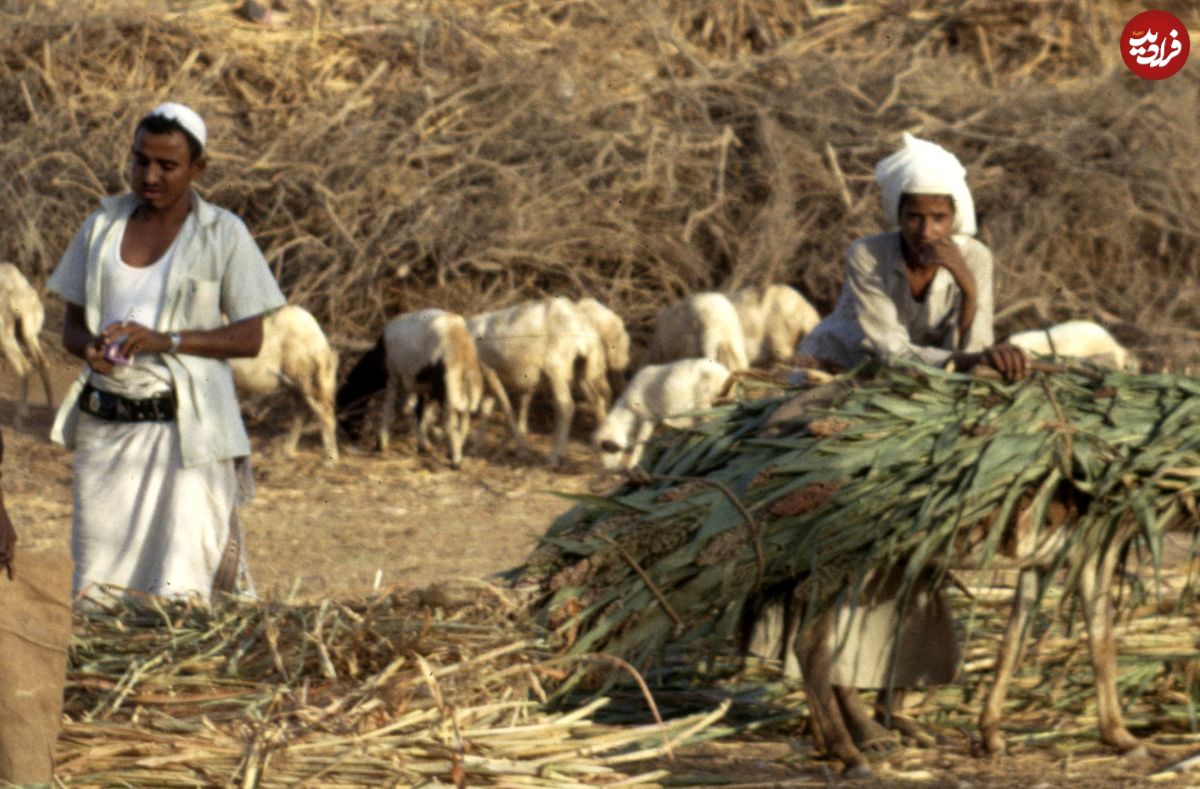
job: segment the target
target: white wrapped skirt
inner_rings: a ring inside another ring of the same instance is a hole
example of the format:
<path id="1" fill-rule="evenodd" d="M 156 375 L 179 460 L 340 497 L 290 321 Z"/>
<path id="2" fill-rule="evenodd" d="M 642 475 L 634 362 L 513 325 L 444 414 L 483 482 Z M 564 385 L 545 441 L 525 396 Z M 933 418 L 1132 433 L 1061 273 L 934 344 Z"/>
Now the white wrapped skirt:
<path id="1" fill-rule="evenodd" d="M 242 556 L 236 509 L 241 502 L 238 473 L 233 460 L 218 461 L 194 468 L 183 468 L 179 431 L 176 422 L 117 422 L 81 414 L 74 457 L 72 554 L 75 566 L 73 587 L 76 595 L 92 596 L 101 584 L 165 596 L 198 595 L 207 601 L 214 590 L 235 591 L 239 583 L 248 590 L 249 582 Z"/>

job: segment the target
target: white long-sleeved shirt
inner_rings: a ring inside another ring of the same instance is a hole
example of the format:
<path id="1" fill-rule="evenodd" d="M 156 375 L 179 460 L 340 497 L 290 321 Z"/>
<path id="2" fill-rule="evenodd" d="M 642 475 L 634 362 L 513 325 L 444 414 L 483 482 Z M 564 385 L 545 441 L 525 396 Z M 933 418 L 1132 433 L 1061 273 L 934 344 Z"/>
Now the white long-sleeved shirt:
<path id="1" fill-rule="evenodd" d="M 847 252 L 844 284 L 834 311 L 803 339 L 798 351 L 848 369 L 869 358 L 913 360 L 936 366 L 944 365 L 955 348 L 962 293 L 950 272 L 941 267 L 935 274 L 922 301 L 914 299 L 905 271 L 899 232 L 892 231 L 863 238 L 852 243 Z M 993 343 L 994 301 L 992 255 L 986 246 L 969 236 L 953 236 L 977 285 L 976 313 L 961 349 L 977 353 Z"/>

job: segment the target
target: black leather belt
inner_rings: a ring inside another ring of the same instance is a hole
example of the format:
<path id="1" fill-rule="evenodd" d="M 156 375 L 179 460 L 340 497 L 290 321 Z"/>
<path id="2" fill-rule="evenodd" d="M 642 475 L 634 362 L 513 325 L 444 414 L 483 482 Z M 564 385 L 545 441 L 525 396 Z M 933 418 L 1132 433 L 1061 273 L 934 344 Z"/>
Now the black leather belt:
<path id="1" fill-rule="evenodd" d="M 176 404 L 173 392 L 142 399 L 132 399 L 97 389 L 88 382 L 84 387 L 78 404 L 83 412 L 104 420 L 124 422 L 171 421 L 175 419 L 176 411 Z"/>

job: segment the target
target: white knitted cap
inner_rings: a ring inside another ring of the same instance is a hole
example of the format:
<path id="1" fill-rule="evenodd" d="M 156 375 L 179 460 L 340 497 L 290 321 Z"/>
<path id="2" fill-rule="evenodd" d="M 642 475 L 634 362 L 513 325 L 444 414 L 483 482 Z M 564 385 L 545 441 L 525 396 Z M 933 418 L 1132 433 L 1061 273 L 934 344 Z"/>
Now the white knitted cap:
<path id="1" fill-rule="evenodd" d="M 161 117 L 175 122 L 188 131 L 200 144 L 201 148 L 206 147 L 206 126 L 201 116 L 192 109 L 184 104 L 173 102 L 167 102 L 156 106 L 146 117 Z"/>

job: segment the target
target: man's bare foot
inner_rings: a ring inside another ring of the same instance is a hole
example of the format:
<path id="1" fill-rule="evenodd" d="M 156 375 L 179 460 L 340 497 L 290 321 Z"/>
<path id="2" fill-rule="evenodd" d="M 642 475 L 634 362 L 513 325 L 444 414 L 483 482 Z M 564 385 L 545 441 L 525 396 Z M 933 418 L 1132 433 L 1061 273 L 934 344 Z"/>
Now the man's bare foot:
<path id="1" fill-rule="evenodd" d="M 898 745 L 898 736 L 874 720 L 868 712 L 856 689 L 839 686 L 833 686 L 834 694 L 842 713 L 848 731 L 856 746 L 864 752 L 880 752 L 888 750 Z"/>

